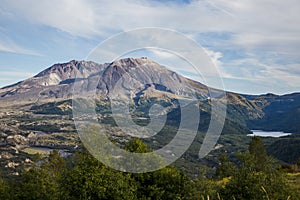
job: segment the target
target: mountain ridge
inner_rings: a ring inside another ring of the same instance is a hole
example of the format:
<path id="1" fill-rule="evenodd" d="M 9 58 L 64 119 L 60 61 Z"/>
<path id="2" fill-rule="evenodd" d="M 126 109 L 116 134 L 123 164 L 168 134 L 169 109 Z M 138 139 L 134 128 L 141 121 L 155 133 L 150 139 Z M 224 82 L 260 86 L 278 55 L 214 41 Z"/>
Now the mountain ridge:
<path id="1" fill-rule="evenodd" d="M 100 64 L 90 61 L 80 61 L 72 60 L 69 62 L 55 64 L 39 73 L 33 77 L 9 86 L 0 89 L 0 103 L 3 105 L 30 103 L 40 104 L 42 103 L 68 100 L 72 98 L 72 93 L 75 81 L 79 81 L 82 86 L 77 92 L 88 91 L 85 95 L 92 95 L 93 88 L 97 88 L 98 96 L 107 98 L 117 83 L 124 74 L 128 73 L 138 81 L 133 83 L 134 89 L 124 88 L 125 82 L 121 82 L 122 89 L 128 91 L 131 100 L 134 100 L 136 104 L 142 97 L 148 98 L 152 95 L 168 101 L 175 97 L 171 95 L 184 96 L 190 98 L 197 98 L 205 101 L 209 100 L 210 96 L 209 91 L 218 91 L 196 81 L 184 77 L 149 59 L 144 58 L 125 58 L 109 63 Z M 291 119 L 292 126 L 289 122 L 288 116 L 292 113 L 297 115 L 300 107 L 300 93 L 281 95 L 270 94 L 256 95 L 239 94 L 232 92 L 226 92 L 227 104 L 227 118 L 235 123 L 239 123 L 251 129 L 258 129 L 273 130 L 272 126 L 283 131 L 300 132 L 300 128 L 296 123 L 296 119 Z M 285 118 L 284 122 L 279 123 L 281 112 Z M 292 129 L 284 126 L 284 124 L 289 124 L 289 127 L 297 127 Z M 202 110 L 210 105 L 203 105 Z M 288 109 L 282 110 L 283 106 Z M 209 109 L 204 110 L 209 113 Z M 277 126 L 280 124 L 283 128 Z"/>
<path id="2" fill-rule="evenodd" d="M 137 86 L 141 87 L 147 83 L 145 82 L 156 82 L 161 85 L 166 86 L 174 92 L 178 94 L 183 93 L 183 90 L 187 90 L 187 88 L 179 88 L 179 87 L 187 84 L 184 82 L 192 82 L 192 81 L 176 73 L 171 71 L 155 62 L 145 58 L 126 58 L 110 63 L 100 64 L 89 61 L 77 61 L 73 60 L 69 62 L 60 64 L 55 64 L 39 73 L 33 77 L 9 86 L 0 89 L 0 102 L 7 99 L 11 102 L 22 100 L 30 103 L 38 100 L 32 96 L 38 96 L 43 99 L 48 99 L 71 98 L 70 94 L 75 81 L 86 81 L 86 88 L 81 88 L 84 90 L 92 90 L 92 86 L 96 87 L 100 91 L 104 94 L 108 94 L 112 89 L 120 77 L 130 69 L 137 80 L 141 83 Z M 207 88 L 202 84 L 194 82 L 200 90 Z M 101 77 L 98 81 L 94 75 L 99 75 L 96 73 L 102 73 Z M 205 95 L 209 92 L 206 90 L 203 95 Z M 189 88 L 189 90 L 194 90 L 194 88 Z M 198 90 L 199 94 L 203 91 Z M 190 91 L 191 94 L 194 91 Z"/>
<path id="3" fill-rule="evenodd" d="M 166 123 L 162 130 L 152 138 L 144 141 L 154 149 L 159 148 L 171 141 L 174 137 L 181 121 L 181 109 L 177 99 L 191 101 L 198 100 L 192 109 L 199 109 L 200 119 L 197 135 L 189 150 L 181 160 L 188 163 L 181 165 L 191 169 L 198 166 L 199 162 L 210 163 L 211 169 L 218 164 L 215 159 L 220 152 L 229 152 L 233 154 L 243 150 L 250 139 L 247 135 L 254 129 L 282 131 L 294 133 L 291 136 L 280 138 L 275 142 L 271 139 L 265 139 L 270 140 L 268 149 L 275 152 L 278 159 L 288 162 L 293 162 L 297 155 L 292 152 L 298 149 L 300 130 L 300 93 L 281 95 L 268 94 L 260 95 L 248 95 L 231 92 L 226 92 L 227 106 L 226 117 L 222 133 L 213 151 L 201 162 L 198 158 L 199 148 L 203 143 L 203 139 L 208 130 L 212 114 L 212 102 L 218 93 L 218 89 L 212 89 L 201 83 L 184 77 L 148 59 L 143 58 L 128 58 L 109 63 L 100 64 L 89 61 L 78 61 L 74 60 L 64 63 L 55 64 L 30 78 L 13 85 L 0 89 L 0 156 L 8 154 L 21 162 L 27 150 L 38 149 L 55 149 L 69 153 L 76 152 L 81 143 L 74 123 L 73 106 L 74 85 L 78 86 L 78 94 L 81 94 L 83 106 L 95 108 L 97 122 L 104 126 L 111 140 L 123 142 L 127 140 L 128 136 L 120 131 L 112 115 L 110 100 L 114 87 L 120 87 L 119 95 L 123 91 L 130 101 L 130 116 L 137 125 L 144 126 L 149 123 L 149 111 L 153 105 L 158 104 L 164 107 L 157 112 L 157 117 L 161 114 L 167 114 Z M 137 80 L 133 82 L 119 79 L 127 73 Z M 0 167 L 7 165 L 6 160 L 0 159 Z M 82 120 L 89 119 L 89 115 L 82 115 Z M 285 148 L 293 144 L 293 148 Z M 75 73 L 79 74 L 75 80 Z"/>

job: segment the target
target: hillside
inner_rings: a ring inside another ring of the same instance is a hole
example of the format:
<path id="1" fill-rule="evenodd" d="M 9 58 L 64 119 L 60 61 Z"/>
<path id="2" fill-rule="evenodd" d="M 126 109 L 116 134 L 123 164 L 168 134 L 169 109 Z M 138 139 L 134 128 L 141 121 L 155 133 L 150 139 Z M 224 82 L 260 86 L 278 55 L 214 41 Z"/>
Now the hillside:
<path id="1" fill-rule="evenodd" d="M 101 94 L 101 98 L 105 99 L 113 89 L 118 80 L 124 74 L 129 72 L 138 82 L 134 83 L 135 90 L 131 90 L 131 100 L 134 100 L 136 104 L 144 96 L 148 98 L 152 96 L 160 99 L 164 96 L 172 98 L 176 95 L 191 98 L 197 98 L 203 100 L 214 94 L 209 94 L 208 87 L 202 84 L 184 77 L 148 59 L 143 58 L 129 58 L 120 60 L 109 64 L 99 64 L 88 61 L 71 61 L 67 63 L 56 64 L 33 77 L 10 86 L 0 89 L 0 104 L 5 105 L 33 103 L 42 104 L 39 102 L 55 102 L 64 101 L 72 98 L 73 89 L 75 81 L 82 81 L 82 90 L 86 90 L 86 95 L 92 95 L 93 89 L 97 84 L 97 93 Z M 280 96 L 271 94 L 254 96 L 227 92 L 227 110 L 228 120 L 239 123 L 240 126 L 246 126 L 250 129 L 275 130 L 295 133 L 300 132 L 299 118 L 300 106 L 300 94 L 298 93 Z M 209 105 L 205 105 L 205 101 L 200 109 L 209 114 Z M 123 90 L 128 92 L 128 88 L 120 88 Z M 99 74 L 102 77 L 98 80 Z M 148 84 L 149 82 L 154 84 Z"/>
<path id="2" fill-rule="evenodd" d="M 71 61 L 67 63 L 56 64 L 33 77 L 15 84 L 0 89 L 0 147 L 1 151 L 0 160 L 0 167 L 8 166 L 5 171 L 13 170 L 16 174 L 20 166 L 29 164 L 23 160 L 30 159 L 35 152 L 48 153 L 55 148 L 65 155 L 72 154 L 81 144 L 73 122 L 72 109 L 72 98 L 76 96 L 86 100 L 81 102 L 87 105 L 94 103 L 98 121 L 106 127 L 109 132 L 110 139 L 122 143 L 130 138 L 118 130 L 111 114 L 110 99 L 115 93 L 124 100 L 130 102 L 130 114 L 136 124 L 143 126 L 149 124 L 149 108 L 156 103 L 165 107 L 157 113 L 168 113 L 165 126 L 153 139 L 144 140 L 150 147 L 157 149 L 168 143 L 175 135 L 181 120 L 181 114 L 178 100 L 189 101 L 197 100 L 198 104 L 192 108 L 200 111 L 199 133 L 188 152 L 177 161 L 177 165 L 192 173 L 198 173 L 202 164 L 211 166 L 212 170 L 217 164 L 216 155 L 220 152 L 229 152 L 233 155 L 238 151 L 243 151 L 251 139 L 246 136 L 253 129 L 288 131 L 294 133 L 299 133 L 300 128 L 298 124 L 300 102 L 298 94 L 294 94 L 279 96 L 270 94 L 258 96 L 244 95 L 230 92 L 226 92 L 227 106 L 227 114 L 222 134 L 214 150 L 206 157 L 199 161 L 198 153 L 211 118 L 211 108 L 213 97 L 219 93 L 218 89 L 209 88 L 203 84 L 182 76 L 151 60 L 144 58 L 126 58 L 110 63 L 100 64 L 88 61 Z M 272 141 L 267 145 L 276 145 L 278 152 L 282 152 L 280 142 Z M 127 81 L 120 78 L 127 74 L 131 74 Z M 91 102 L 90 98 L 96 94 L 96 100 Z M 296 158 L 292 157 L 284 161 L 291 162 Z"/>
<path id="3" fill-rule="evenodd" d="M 52 102 L 63 102 L 69 100 L 78 93 L 88 98 L 94 94 L 95 87 L 99 102 L 105 101 L 113 91 L 117 82 L 123 75 L 129 72 L 134 79 L 130 88 L 124 87 L 125 83 L 120 84 L 122 85 L 118 92 L 114 91 L 119 95 L 123 94 L 122 98 L 129 97 L 130 101 L 140 110 L 147 107 L 148 100 L 153 99 L 152 104 L 156 101 L 163 101 L 176 109 L 176 98 L 196 99 L 200 101 L 200 109 L 203 117 L 202 122 L 209 120 L 210 114 L 210 103 L 208 100 L 209 96 L 213 96 L 219 90 L 210 89 L 209 95 L 208 87 L 202 84 L 184 77 L 148 59 L 142 58 L 129 58 L 119 60 L 109 64 L 97 64 L 92 62 L 82 61 L 71 61 L 68 63 L 54 65 L 33 77 L 13 85 L 0 89 L 0 105 L 29 104 L 34 104 L 31 110 L 38 110 L 45 107 L 53 113 L 56 109 L 59 113 L 60 108 L 48 108 L 54 105 Z M 248 100 L 238 94 L 228 93 L 228 101 L 229 109 L 227 121 L 230 126 L 226 126 L 225 132 L 248 133 L 249 131 L 246 127 L 244 122 L 239 121 L 237 115 L 244 111 L 246 116 L 248 114 L 255 115 L 256 111 Z M 76 81 L 80 82 L 80 86 L 74 94 L 73 88 Z M 231 105 L 238 107 L 242 107 L 235 110 L 231 110 Z M 202 124 L 202 130 L 206 129 L 208 124 Z M 235 99 L 243 99 L 244 103 Z M 69 103 L 68 107 L 72 106 Z"/>
<path id="4" fill-rule="evenodd" d="M 258 120 L 252 119 L 248 120 L 248 126 L 252 129 L 261 129 L 271 131 L 282 131 L 292 133 L 300 133 L 300 124 L 298 123 L 300 119 L 300 93 L 290 94 L 281 96 L 275 95 L 263 95 L 255 97 L 252 101 L 257 105 L 259 105 L 262 110 L 264 114 L 262 118 Z"/>

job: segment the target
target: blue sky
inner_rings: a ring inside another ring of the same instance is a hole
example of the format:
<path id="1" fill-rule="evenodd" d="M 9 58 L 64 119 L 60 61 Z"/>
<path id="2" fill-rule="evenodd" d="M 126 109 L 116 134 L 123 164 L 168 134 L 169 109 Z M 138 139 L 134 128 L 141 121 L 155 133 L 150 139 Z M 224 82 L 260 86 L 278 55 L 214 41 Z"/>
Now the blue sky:
<path id="1" fill-rule="evenodd" d="M 157 27 L 173 29 L 182 33 L 194 40 L 206 50 L 211 58 L 216 64 L 223 78 L 225 89 L 232 91 L 251 94 L 272 93 L 282 94 L 300 91 L 300 2 L 296 0 L 277 1 L 271 0 L 207 0 L 191 1 L 125 0 L 119 1 L 99 0 L 67 0 L 39 1 L 29 0 L 25 1 L 0 0 L 0 87 L 28 78 L 55 63 L 62 62 L 67 62 L 74 59 L 79 60 L 84 60 L 94 47 L 109 37 L 120 32 L 142 27 Z M 183 74 L 192 78 L 197 78 L 192 74 Z"/>

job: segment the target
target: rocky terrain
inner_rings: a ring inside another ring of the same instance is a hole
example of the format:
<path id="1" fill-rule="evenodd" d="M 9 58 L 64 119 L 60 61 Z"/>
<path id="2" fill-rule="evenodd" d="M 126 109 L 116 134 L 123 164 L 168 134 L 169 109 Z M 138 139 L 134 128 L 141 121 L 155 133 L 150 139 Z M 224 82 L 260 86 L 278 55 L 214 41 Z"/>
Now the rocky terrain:
<path id="1" fill-rule="evenodd" d="M 77 97 L 88 99 L 96 94 L 95 108 L 98 122 L 104 124 L 110 132 L 110 138 L 121 143 L 126 140 L 127 136 L 118 131 L 112 118 L 109 99 L 117 95 L 131 102 L 131 114 L 136 123 L 141 125 L 147 124 L 149 107 L 154 104 L 162 104 L 169 108 L 168 122 L 161 134 L 157 136 L 160 142 L 148 141 L 151 147 L 158 147 L 169 141 L 173 137 L 172 130 L 179 126 L 180 116 L 177 99 L 194 99 L 199 100 L 199 109 L 201 114 L 199 128 L 199 132 L 203 134 L 207 130 L 211 114 L 211 99 L 219 93 L 218 89 L 213 89 L 195 81 L 186 78 L 146 58 L 126 58 L 110 63 L 99 64 L 88 61 L 71 61 L 67 63 L 56 64 L 33 77 L 15 84 L 0 89 L 0 164 L 4 171 L 10 169 L 12 173 L 17 174 L 20 167 L 30 165 L 36 153 L 46 154 L 53 149 L 58 149 L 62 155 L 66 156 L 75 151 L 81 145 L 74 125 L 72 113 L 72 97 Z M 248 140 L 246 135 L 255 129 L 288 131 L 297 135 L 300 131 L 299 123 L 300 94 L 293 94 L 281 96 L 269 94 L 257 96 L 245 95 L 227 92 L 226 96 L 227 102 L 227 114 L 222 136 L 214 151 L 237 151 L 239 145 L 245 145 Z M 200 135 L 189 153 L 183 158 L 193 163 L 198 162 L 196 154 L 204 136 Z M 204 162 L 212 159 L 213 152 Z M 129 77 L 123 80 L 124 75 Z"/>
<path id="2" fill-rule="evenodd" d="M 112 90 L 119 79 L 123 74 L 128 73 L 135 80 L 134 85 L 136 94 L 143 90 L 152 89 L 148 87 L 149 83 L 158 91 L 168 89 L 168 93 L 176 94 L 180 96 L 185 95 L 189 96 L 195 93 L 201 94 L 204 96 L 208 94 L 207 87 L 201 84 L 183 77 L 152 61 L 144 58 L 136 59 L 129 58 L 125 59 L 119 60 L 109 64 L 100 64 L 84 61 L 71 61 L 68 63 L 54 65 L 33 77 L 13 85 L 5 87 L 0 90 L 0 103 L 4 104 L 9 102 L 10 106 L 13 103 L 19 104 L 30 103 L 35 103 L 41 101 L 57 101 L 63 99 L 71 99 L 73 92 L 73 87 L 76 82 L 80 82 L 81 88 L 76 88 L 78 93 L 84 91 L 86 96 L 91 94 L 96 86 L 97 88 L 97 92 L 101 95 L 108 95 Z M 128 88 L 122 88 L 120 89 L 128 90 Z M 190 87 L 191 83 L 193 83 L 193 87 Z"/>

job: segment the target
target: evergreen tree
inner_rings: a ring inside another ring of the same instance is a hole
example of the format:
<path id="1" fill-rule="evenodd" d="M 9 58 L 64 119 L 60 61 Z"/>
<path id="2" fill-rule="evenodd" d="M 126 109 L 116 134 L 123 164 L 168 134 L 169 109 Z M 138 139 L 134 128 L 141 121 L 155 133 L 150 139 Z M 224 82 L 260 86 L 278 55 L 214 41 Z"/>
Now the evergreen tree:
<path id="1" fill-rule="evenodd" d="M 37 163 L 38 164 L 27 171 L 25 169 L 21 176 L 21 180 L 14 185 L 14 188 L 16 199 L 30 199 L 39 200 L 37 199 L 46 200 L 51 200 L 60 199 L 61 194 L 60 191 L 60 182 L 62 173 L 65 171 L 65 159 L 61 158 L 58 152 L 54 150 L 49 157 Z"/>
<path id="2" fill-rule="evenodd" d="M 230 161 L 225 153 L 221 153 L 219 157 L 219 164 L 216 170 L 216 176 L 218 179 L 227 178 L 225 177 L 230 177 L 236 173 L 237 169 L 235 165 Z"/>
<path id="3" fill-rule="evenodd" d="M 7 183 L 0 177 L 0 199 L 9 199 L 9 196 L 8 191 L 9 187 Z"/>
<path id="4" fill-rule="evenodd" d="M 299 157 L 296 161 L 296 165 L 297 165 L 299 172 L 300 170 L 300 159 Z"/>
<path id="5" fill-rule="evenodd" d="M 192 189 L 193 185 L 188 176 L 173 166 L 169 166 L 153 172 L 137 174 L 130 174 L 135 180 L 137 184 L 137 195 L 136 193 L 138 199 L 171 199 L 169 200 L 178 199 L 182 199 L 192 197 Z M 128 142 L 124 148 L 128 151 L 138 153 L 144 153 L 151 152 L 151 149 L 148 148 L 146 144 L 139 139 L 135 138 Z M 161 164 L 162 160 L 158 155 L 156 158 L 148 160 L 149 159 L 145 156 L 144 162 L 147 164 L 149 162 L 157 164 Z"/>
<path id="6" fill-rule="evenodd" d="M 66 173 L 62 183 L 62 189 L 64 193 L 66 199 L 90 199 L 88 200 L 97 199 L 135 199 L 136 184 L 129 174 L 119 172 L 105 166 L 89 154 L 89 153 L 85 151 L 76 154 L 74 160 L 74 166 Z"/>
<path id="7" fill-rule="evenodd" d="M 140 174 L 134 174 L 132 175 L 136 181 L 138 185 L 137 194 L 138 199 L 171 199 L 169 200 L 178 199 L 190 199 L 193 195 L 193 184 L 187 175 L 182 172 L 175 167 L 171 166 L 152 172 Z"/>
<path id="8" fill-rule="evenodd" d="M 223 189 L 221 189 L 221 194 L 222 198 L 227 199 L 245 199 L 249 200 L 264 199 L 287 199 L 292 197 L 293 193 L 285 177 L 285 173 L 277 169 L 273 161 L 266 155 L 263 143 L 260 138 L 254 137 L 251 142 L 249 146 L 249 150 L 246 152 L 238 154 L 239 164 L 240 167 Z"/>
<path id="9" fill-rule="evenodd" d="M 125 149 L 130 152 L 139 153 L 146 153 L 151 151 L 147 146 L 146 144 L 141 141 L 141 140 L 137 138 L 134 138 L 128 142 L 125 146 Z"/>
<path id="10" fill-rule="evenodd" d="M 248 149 L 251 155 L 254 157 L 253 162 L 255 163 L 255 167 L 257 171 L 265 170 L 264 169 L 268 162 L 267 163 L 268 158 L 264 145 L 263 141 L 262 140 L 260 137 L 255 136 L 253 137 Z"/>

